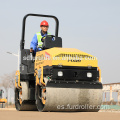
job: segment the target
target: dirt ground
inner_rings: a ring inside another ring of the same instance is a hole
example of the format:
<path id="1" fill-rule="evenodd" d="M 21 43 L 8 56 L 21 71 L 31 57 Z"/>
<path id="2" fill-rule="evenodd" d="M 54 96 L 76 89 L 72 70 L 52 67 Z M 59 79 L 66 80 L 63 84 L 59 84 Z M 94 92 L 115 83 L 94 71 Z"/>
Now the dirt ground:
<path id="1" fill-rule="evenodd" d="M 30 111 L 26 111 L 24 112 L 25 111 L 19 112 L 21 111 L 16 111 L 15 109 L 11 109 L 10 111 L 10 109 L 6 110 L 7 109 L 3 109 L 1 110 L 0 108 L 0 120 L 109 120 L 107 119 L 112 120 L 119 120 L 120 116 L 120 112 L 46 112 Z"/>

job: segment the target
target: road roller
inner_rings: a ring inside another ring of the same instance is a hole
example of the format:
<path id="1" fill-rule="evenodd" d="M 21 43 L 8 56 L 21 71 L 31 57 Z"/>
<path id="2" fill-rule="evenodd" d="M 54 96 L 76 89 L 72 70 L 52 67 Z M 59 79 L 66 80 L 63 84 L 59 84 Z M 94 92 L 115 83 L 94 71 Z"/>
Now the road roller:
<path id="1" fill-rule="evenodd" d="M 101 71 L 98 65 L 98 61 L 96 57 L 92 55 L 75 48 L 62 48 L 62 38 L 58 37 L 59 21 L 57 17 L 51 15 L 35 14 L 28 14 L 23 17 L 22 32 L 22 36 L 20 44 L 21 61 L 19 70 L 16 71 L 15 78 L 15 106 L 18 111 L 32 111 L 36 110 L 42 112 L 95 112 L 99 112 L 102 101 L 102 88 L 101 75 Z M 30 52 L 30 49 L 24 49 L 25 39 L 25 25 L 27 17 L 44 17 L 51 18 L 55 20 L 55 35 L 47 35 L 44 39 L 42 38 L 43 43 L 41 47 L 42 51 L 37 51 L 36 54 Z"/>
<path id="2" fill-rule="evenodd" d="M 3 94 L 4 92 L 1 88 L 0 90 L 0 108 L 5 108 L 5 104 L 7 103 L 7 99 L 3 98 Z"/>

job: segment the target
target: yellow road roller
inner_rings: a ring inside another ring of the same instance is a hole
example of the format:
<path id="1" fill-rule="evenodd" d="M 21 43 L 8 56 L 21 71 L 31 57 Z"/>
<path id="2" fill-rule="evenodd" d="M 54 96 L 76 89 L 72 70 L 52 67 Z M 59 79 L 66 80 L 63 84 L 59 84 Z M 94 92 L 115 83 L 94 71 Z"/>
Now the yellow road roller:
<path id="1" fill-rule="evenodd" d="M 15 78 L 15 106 L 18 111 L 26 111 L 33 110 L 31 111 L 37 110 L 43 112 L 51 111 L 65 112 L 63 111 L 71 112 L 78 111 L 91 112 L 95 112 L 99 111 L 102 100 L 102 93 L 101 72 L 98 66 L 98 61 L 96 57 L 77 49 L 73 48 L 62 48 L 62 38 L 58 36 L 59 22 L 57 17 L 51 15 L 33 14 L 27 14 L 23 19 L 22 32 L 22 36 L 20 44 L 21 57 L 20 70 L 16 71 Z M 55 29 L 55 35 L 47 35 L 44 39 L 42 38 L 43 43 L 41 47 L 42 51 L 37 51 L 36 54 L 30 53 L 30 49 L 24 49 L 25 37 L 25 25 L 27 16 L 34 17 L 34 16 L 41 17 L 46 17 L 54 19 L 56 24 Z"/>
<path id="2" fill-rule="evenodd" d="M 7 103 L 7 99 L 3 98 L 3 94 L 4 92 L 1 88 L 0 90 L 0 108 L 5 108 L 5 103 Z"/>

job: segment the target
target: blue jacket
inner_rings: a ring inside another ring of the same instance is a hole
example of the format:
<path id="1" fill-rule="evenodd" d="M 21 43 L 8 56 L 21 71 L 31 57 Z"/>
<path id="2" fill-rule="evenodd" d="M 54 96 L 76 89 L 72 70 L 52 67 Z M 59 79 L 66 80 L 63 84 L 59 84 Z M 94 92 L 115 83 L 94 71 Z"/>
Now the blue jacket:
<path id="1" fill-rule="evenodd" d="M 37 34 L 35 34 L 31 42 L 30 47 L 31 48 L 33 48 L 35 55 L 37 51 L 41 51 L 42 49 L 41 48 L 37 48 L 38 45 Z M 41 33 L 42 37 L 45 37 L 48 33 L 43 34 L 41 30 Z"/>

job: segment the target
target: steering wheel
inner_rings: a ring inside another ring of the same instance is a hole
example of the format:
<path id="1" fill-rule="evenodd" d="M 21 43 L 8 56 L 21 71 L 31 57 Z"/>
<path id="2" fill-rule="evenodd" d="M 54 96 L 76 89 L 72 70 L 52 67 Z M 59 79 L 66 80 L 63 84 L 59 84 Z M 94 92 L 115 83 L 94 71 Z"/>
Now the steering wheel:
<path id="1" fill-rule="evenodd" d="M 52 38 L 56 36 L 53 35 L 46 35 L 48 36 L 43 36 L 41 39 L 42 42 L 44 42 L 45 37 L 52 37 Z"/>

